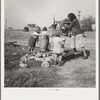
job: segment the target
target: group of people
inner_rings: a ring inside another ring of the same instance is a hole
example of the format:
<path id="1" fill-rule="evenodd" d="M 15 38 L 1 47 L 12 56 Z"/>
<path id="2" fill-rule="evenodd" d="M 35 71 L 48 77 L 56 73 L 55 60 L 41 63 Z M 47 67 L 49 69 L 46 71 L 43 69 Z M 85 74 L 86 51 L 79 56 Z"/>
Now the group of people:
<path id="1" fill-rule="evenodd" d="M 41 30 L 42 29 L 38 26 L 37 25 L 34 29 L 34 31 L 31 35 L 28 42 L 29 50 L 28 48 L 28 52 L 30 55 L 33 51 L 34 53 L 34 49 L 36 45 L 36 44 L 40 37 L 40 43 L 39 48 L 40 46 L 40 51 L 41 55 L 45 58 L 47 56 L 48 52 L 52 54 L 54 59 L 55 64 L 57 65 L 61 65 L 63 55 L 66 50 L 66 48 L 64 46 L 66 39 L 67 38 L 62 38 L 61 35 L 62 32 L 60 28 L 56 29 L 57 28 L 53 26 L 48 29 L 45 27 Z M 67 15 L 69 16 L 68 17 L 71 23 L 68 25 L 62 28 L 65 29 L 63 28 L 68 28 L 70 31 L 69 32 L 71 40 L 71 48 L 73 48 L 75 58 L 77 56 L 76 45 L 76 44 L 82 48 L 83 53 L 83 57 L 81 58 L 85 59 L 89 58 L 88 57 L 86 53 L 86 51 L 84 45 L 84 41 L 81 28 L 78 20 L 75 15 L 76 14 L 71 13 Z"/>

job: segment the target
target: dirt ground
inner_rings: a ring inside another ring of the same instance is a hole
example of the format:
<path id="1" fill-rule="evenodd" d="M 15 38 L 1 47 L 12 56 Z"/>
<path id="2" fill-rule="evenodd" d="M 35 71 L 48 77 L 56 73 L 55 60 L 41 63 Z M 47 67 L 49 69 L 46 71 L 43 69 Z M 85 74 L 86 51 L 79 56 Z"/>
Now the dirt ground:
<path id="1" fill-rule="evenodd" d="M 73 57 L 73 52 L 70 48 L 69 46 L 70 42 L 70 38 L 67 38 L 66 36 L 66 43 L 65 45 L 68 51 L 67 54 L 66 58 L 62 59 L 66 62 L 61 66 L 54 65 L 50 66 L 52 67 L 46 68 L 41 67 L 41 62 L 36 62 L 33 60 L 29 61 L 27 64 L 29 65 L 28 68 L 23 68 L 22 70 L 19 66 L 19 63 L 20 57 L 26 53 L 28 48 L 27 47 L 27 43 L 29 36 L 31 33 L 32 32 L 14 31 L 8 30 L 10 31 L 5 32 L 5 42 L 12 41 L 17 41 L 18 46 L 9 45 L 5 45 L 5 87 L 57 87 L 76 88 L 85 87 L 90 88 L 95 87 L 96 81 L 96 62 L 95 64 L 96 59 L 95 54 L 96 54 L 95 41 L 95 32 L 85 32 L 86 37 L 84 37 L 85 43 L 86 51 L 89 57 L 85 60 L 83 60 L 80 53 L 81 53 L 81 49 L 79 48 L 77 49 L 79 54 L 80 55 L 76 58 Z"/>

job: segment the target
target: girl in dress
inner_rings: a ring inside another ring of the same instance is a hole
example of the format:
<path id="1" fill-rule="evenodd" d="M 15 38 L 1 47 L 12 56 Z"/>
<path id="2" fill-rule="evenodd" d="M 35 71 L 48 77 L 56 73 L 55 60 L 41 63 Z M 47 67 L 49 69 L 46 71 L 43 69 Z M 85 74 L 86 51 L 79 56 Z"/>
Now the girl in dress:
<path id="1" fill-rule="evenodd" d="M 68 16 L 69 20 L 70 18 L 71 24 L 66 26 L 66 28 L 69 28 L 70 29 L 72 34 L 71 39 L 71 47 L 72 47 L 74 51 L 74 55 L 76 56 L 76 45 L 80 46 L 82 48 L 83 54 L 83 59 L 87 59 L 88 57 L 85 50 L 84 42 L 82 34 L 83 32 L 81 29 L 79 22 L 75 15 L 72 13 L 68 14 Z"/>

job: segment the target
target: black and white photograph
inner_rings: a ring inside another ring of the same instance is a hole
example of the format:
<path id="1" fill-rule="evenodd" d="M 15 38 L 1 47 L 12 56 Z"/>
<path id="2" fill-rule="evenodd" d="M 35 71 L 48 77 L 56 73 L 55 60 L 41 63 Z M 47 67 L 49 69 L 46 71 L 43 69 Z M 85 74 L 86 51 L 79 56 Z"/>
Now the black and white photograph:
<path id="1" fill-rule="evenodd" d="M 4 0 L 4 87 L 7 88 L 96 88 L 96 49 L 97 45 L 96 40 L 97 35 L 96 16 L 96 0 Z"/>
<path id="2" fill-rule="evenodd" d="M 98 100 L 98 89 L 99 79 L 98 81 L 99 73 L 99 48 L 98 44 L 99 36 L 99 30 L 98 26 L 99 20 L 98 14 L 99 0 L 1 0 L 1 100 L 60 100 Z"/>

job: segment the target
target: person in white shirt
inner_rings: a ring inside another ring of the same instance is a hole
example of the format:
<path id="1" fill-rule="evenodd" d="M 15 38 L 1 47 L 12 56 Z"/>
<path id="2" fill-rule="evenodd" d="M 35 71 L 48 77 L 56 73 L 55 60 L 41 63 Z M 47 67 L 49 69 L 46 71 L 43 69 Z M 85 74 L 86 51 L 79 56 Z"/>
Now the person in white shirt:
<path id="1" fill-rule="evenodd" d="M 61 65 L 62 60 L 62 56 L 64 52 L 64 50 L 63 46 L 65 42 L 66 39 L 60 37 L 61 32 L 58 30 L 59 31 L 55 33 L 53 39 L 52 38 L 53 46 L 53 55 L 55 62 L 55 64 Z"/>

